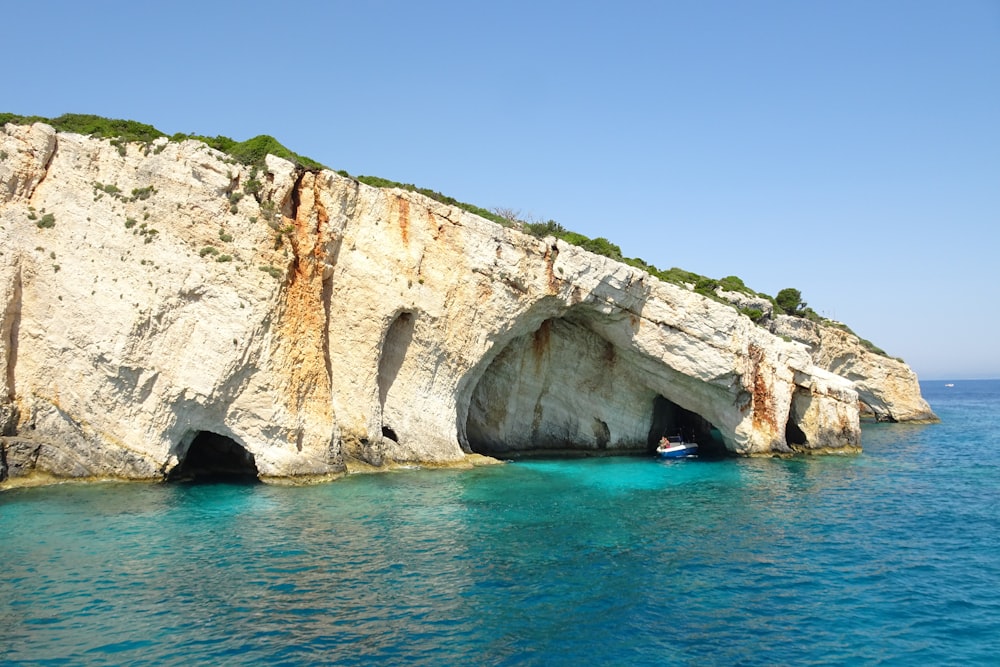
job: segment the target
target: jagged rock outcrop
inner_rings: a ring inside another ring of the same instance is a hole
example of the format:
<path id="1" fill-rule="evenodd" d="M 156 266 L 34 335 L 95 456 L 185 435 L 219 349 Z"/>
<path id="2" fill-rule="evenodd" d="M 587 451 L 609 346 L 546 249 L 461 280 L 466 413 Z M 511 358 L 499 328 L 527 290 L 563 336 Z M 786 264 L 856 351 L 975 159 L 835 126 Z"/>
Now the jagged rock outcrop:
<path id="1" fill-rule="evenodd" d="M 43 124 L 4 127 L 0 135 L 0 294 L 0 365 L 2 369 L 0 475 L 8 484 L 35 477 L 165 479 L 204 442 L 227 441 L 263 479 L 327 479 L 357 464 L 384 466 L 402 462 L 458 464 L 482 454 L 544 448 L 625 451 L 646 449 L 663 430 L 688 429 L 738 455 L 807 451 L 856 451 L 861 444 L 855 383 L 822 369 L 803 344 L 786 342 L 720 303 L 552 238 L 540 240 L 410 192 L 369 187 L 329 171 L 304 172 L 270 155 L 263 170 L 245 167 L 197 141 L 112 145 L 106 140 L 60 133 Z"/>
<path id="2" fill-rule="evenodd" d="M 872 351 L 854 334 L 837 327 L 813 322 L 802 318 L 780 315 L 771 324 L 771 330 L 777 335 L 784 336 L 806 345 L 815 364 L 851 381 L 859 396 L 862 412 L 879 421 L 935 422 L 939 421 L 921 395 L 916 374 L 903 362 Z"/>
<path id="3" fill-rule="evenodd" d="M 859 396 L 862 413 L 879 421 L 897 422 L 901 421 L 930 423 L 939 421 L 921 395 L 917 376 L 904 362 L 874 351 L 873 347 L 838 323 L 825 320 L 816 321 L 800 317 L 775 313 L 774 306 L 768 299 L 761 296 L 717 288 L 715 294 L 740 309 L 753 309 L 761 313 L 760 322 L 774 334 L 806 345 L 815 364 L 851 381 Z"/>

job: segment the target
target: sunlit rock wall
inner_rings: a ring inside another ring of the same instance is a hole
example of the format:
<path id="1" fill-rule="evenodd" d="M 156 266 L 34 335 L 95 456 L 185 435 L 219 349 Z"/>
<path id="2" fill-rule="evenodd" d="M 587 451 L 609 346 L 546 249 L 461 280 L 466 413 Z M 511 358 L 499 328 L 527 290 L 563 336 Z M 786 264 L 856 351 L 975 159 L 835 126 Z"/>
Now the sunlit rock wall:
<path id="1" fill-rule="evenodd" d="M 2 369 L 0 474 L 13 484 L 18 478 L 107 477 L 162 479 L 184 459 L 193 440 L 202 432 L 224 436 L 246 450 L 264 479 L 327 479 L 354 465 L 384 466 L 408 462 L 460 464 L 476 450 L 537 448 L 628 449 L 649 444 L 657 397 L 710 423 L 726 449 L 737 454 L 769 454 L 796 450 L 855 451 L 860 443 L 857 394 L 851 382 L 819 368 L 804 346 L 772 335 L 729 307 L 552 238 L 540 240 L 410 192 L 372 188 L 328 171 L 305 173 L 270 155 L 265 169 L 246 167 L 196 141 L 123 145 L 67 133 L 39 124 L 0 131 L 0 291 L 0 363 Z"/>

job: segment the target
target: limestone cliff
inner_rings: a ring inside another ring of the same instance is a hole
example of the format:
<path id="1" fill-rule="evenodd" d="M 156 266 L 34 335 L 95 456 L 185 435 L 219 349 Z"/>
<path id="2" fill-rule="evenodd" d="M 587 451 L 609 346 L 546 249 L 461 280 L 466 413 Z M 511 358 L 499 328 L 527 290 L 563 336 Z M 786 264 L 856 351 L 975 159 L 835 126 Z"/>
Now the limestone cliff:
<path id="1" fill-rule="evenodd" d="M 720 289 L 716 289 L 716 295 L 741 309 L 755 309 L 762 313 L 761 321 L 773 334 L 805 344 L 815 364 L 851 381 L 858 394 L 862 413 L 879 421 L 896 422 L 935 422 L 939 421 L 921 395 L 917 376 L 904 362 L 879 353 L 842 325 L 831 321 L 814 321 L 806 318 L 775 313 L 773 304 L 766 298 Z"/>
<path id="2" fill-rule="evenodd" d="M 246 167 L 197 141 L 118 144 L 37 125 L 6 125 L 0 133 L 0 368 L 4 369 L 0 411 L 0 480 L 97 477 L 162 479 L 183 468 L 204 435 L 225 441 L 241 452 L 261 479 L 326 479 L 358 464 L 384 466 L 407 462 L 457 464 L 479 454 L 534 449 L 645 450 L 665 431 L 685 430 L 741 456 L 802 451 L 857 451 L 860 445 L 858 389 L 878 373 L 846 379 L 821 367 L 826 361 L 754 324 L 732 308 L 555 239 L 539 240 L 405 190 L 372 188 L 329 171 L 306 172 L 269 155 L 264 169 Z"/>
<path id="3" fill-rule="evenodd" d="M 772 323 L 771 330 L 775 333 L 806 344 L 815 363 L 851 381 L 859 396 L 862 413 L 871 416 L 878 421 L 935 422 L 939 421 L 921 395 L 916 374 L 903 362 L 872 351 L 854 334 L 837 327 L 813 322 L 798 317 L 778 316 Z"/>

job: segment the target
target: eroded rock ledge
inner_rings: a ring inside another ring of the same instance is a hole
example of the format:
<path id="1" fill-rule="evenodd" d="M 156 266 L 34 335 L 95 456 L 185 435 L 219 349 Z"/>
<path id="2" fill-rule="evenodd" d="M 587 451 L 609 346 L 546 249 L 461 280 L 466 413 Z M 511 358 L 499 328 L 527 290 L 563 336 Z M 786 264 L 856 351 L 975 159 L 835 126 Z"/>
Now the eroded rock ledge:
<path id="1" fill-rule="evenodd" d="M 303 172 L 269 155 L 265 171 L 254 171 L 195 141 L 125 145 L 121 151 L 105 140 L 60 133 L 43 124 L 4 127 L 0 135 L 0 299 L 0 368 L 4 369 L 0 409 L 0 480 L 7 486 L 34 478 L 166 479 L 197 460 L 218 471 L 250 471 L 265 480 L 325 480 L 357 467 L 389 467 L 410 462 L 457 466 L 487 455 L 539 449 L 643 451 L 664 432 L 684 430 L 721 450 L 741 455 L 859 450 L 859 401 L 884 418 L 933 418 L 906 365 L 833 351 L 830 342 L 765 330 L 723 304 L 552 238 L 540 240 L 402 190 L 372 188 L 331 172 Z"/>

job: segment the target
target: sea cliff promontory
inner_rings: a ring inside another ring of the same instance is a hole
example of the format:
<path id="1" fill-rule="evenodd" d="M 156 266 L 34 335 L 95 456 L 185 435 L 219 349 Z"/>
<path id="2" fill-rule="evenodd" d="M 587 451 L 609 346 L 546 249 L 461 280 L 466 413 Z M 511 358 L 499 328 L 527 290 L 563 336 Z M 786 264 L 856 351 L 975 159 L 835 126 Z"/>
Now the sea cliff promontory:
<path id="1" fill-rule="evenodd" d="M 65 132 L 38 122 L 3 125 L 0 135 L 0 368 L 4 369 L 0 409 L 0 485 L 72 478 L 166 479 L 196 467 L 241 468 L 270 481 L 330 479 L 350 469 L 410 464 L 468 465 L 484 458 L 542 450 L 601 452 L 643 451 L 664 433 L 681 430 L 736 456 L 859 451 L 861 411 L 889 421 L 934 419 L 907 365 L 867 351 L 843 330 L 774 316 L 762 327 L 731 305 L 552 237 L 540 239 L 414 192 L 369 186 L 350 177 L 269 155 L 258 164 L 243 164 L 197 140 L 129 142 Z"/>

